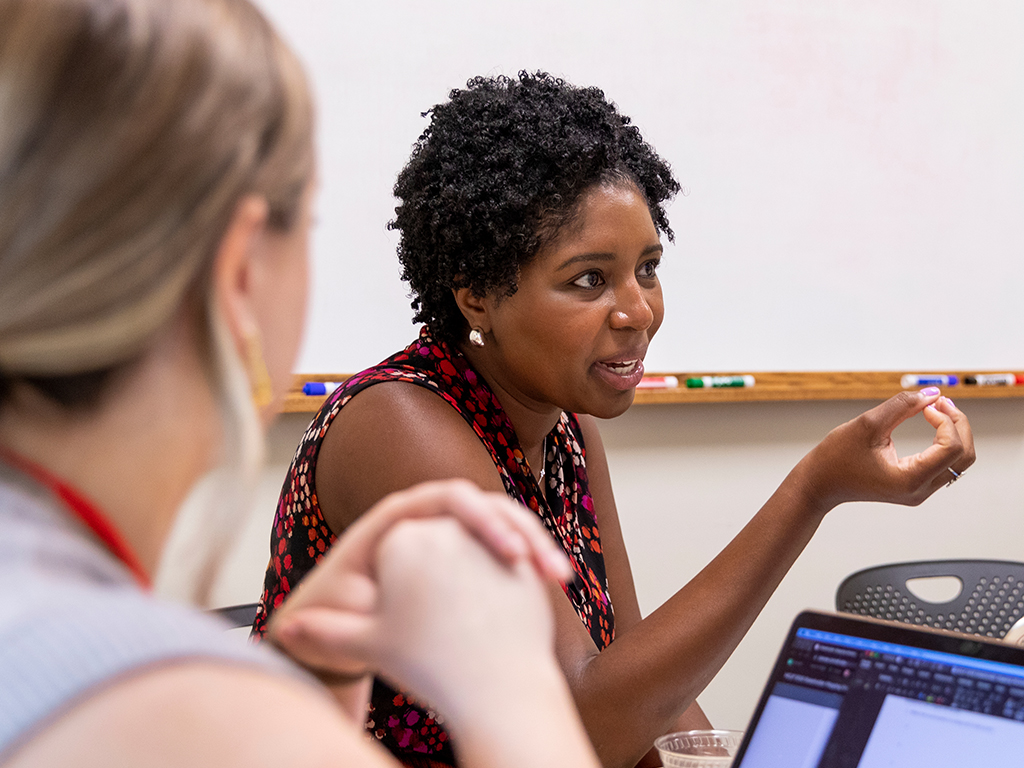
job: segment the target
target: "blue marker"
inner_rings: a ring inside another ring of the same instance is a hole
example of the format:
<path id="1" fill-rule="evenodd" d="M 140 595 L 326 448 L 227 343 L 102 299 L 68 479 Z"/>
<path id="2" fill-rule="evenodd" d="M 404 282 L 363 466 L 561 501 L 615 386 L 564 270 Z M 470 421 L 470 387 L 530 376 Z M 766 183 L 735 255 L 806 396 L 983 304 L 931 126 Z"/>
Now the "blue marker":
<path id="1" fill-rule="evenodd" d="M 901 386 L 905 389 L 926 386 L 956 386 L 959 382 L 959 378 L 955 375 L 948 375 L 926 374 L 921 375 L 913 374 L 907 374 L 901 377 Z"/>
<path id="2" fill-rule="evenodd" d="M 341 382 L 317 382 L 315 381 L 304 384 L 302 390 L 303 394 L 310 396 L 323 396 L 333 392 L 336 388 L 340 386 Z"/>

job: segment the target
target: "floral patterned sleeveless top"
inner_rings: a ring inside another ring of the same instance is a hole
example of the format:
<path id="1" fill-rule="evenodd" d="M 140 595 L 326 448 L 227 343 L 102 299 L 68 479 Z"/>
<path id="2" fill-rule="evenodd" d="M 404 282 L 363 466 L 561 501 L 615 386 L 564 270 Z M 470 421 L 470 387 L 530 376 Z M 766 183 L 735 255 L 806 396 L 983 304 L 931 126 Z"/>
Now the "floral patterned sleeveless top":
<path id="1" fill-rule="evenodd" d="M 415 342 L 387 360 L 350 378 L 327 399 L 301 440 L 283 485 L 271 537 L 271 555 L 253 634 L 262 637 L 269 617 L 290 591 L 324 554 L 338 533 L 330 530 L 319 508 L 314 478 L 319 450 L 328 428 L 341 409 L 363 389 L 381 382 L 403 381 L 427 388 L 449 403 L 466 421 L 490 453 L 508 495 L 534 511 L 570 558 L 575 575 L 574 583 L 565 586 L 566 593 L 599 650 L 603 650 L 614 638 L 614 620 L 597 522 L 587 480 L 585 446 L 578 419 L 566 412 L 547 438 L 543 489 L 538 485 L 525 460 L 513 427 L 495 395 L 458 350 L 434 339 L 425 327 Z M 418 705 L 412 697 L 375 679 L 366 726 L 372 735 L 409 767 L 456 765 L 441 716 Z"/>

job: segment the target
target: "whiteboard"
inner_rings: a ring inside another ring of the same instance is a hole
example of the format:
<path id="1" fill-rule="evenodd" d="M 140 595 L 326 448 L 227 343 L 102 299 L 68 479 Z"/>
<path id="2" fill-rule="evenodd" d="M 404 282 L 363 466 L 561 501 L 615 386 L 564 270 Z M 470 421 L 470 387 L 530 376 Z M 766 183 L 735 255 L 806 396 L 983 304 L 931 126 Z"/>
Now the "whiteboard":
<path id="1" fill-rule="evenodd" d="M 580 85 L 600 86 L 671 164 L 685 191 L 668 207 L 677 242 L 667 247 L 662 269 L 667 318 L 646 359 L 651 371 L 1024 369 L 1024 325 L 1014 312 L 1024 277 L 1024 4 L 1016 0 L 833 0 L 827 3 L 790 0 L 525 0 L 500 4 L 465 0 L 342 2 L 338 0 L 258 0 L 308 66 L 319 104 L 320 197 L 318 223 L 313 242 L 315 275 L 307 335 L 297 368 L 301 372 L 354 372 L 391 354 L 414 338 L 407 288 L 399 279 L 395 235 L 385 229 L 395 206 L 390 190 L 426 120 L 420 115 L 473 75 L 544 69 Z"/>

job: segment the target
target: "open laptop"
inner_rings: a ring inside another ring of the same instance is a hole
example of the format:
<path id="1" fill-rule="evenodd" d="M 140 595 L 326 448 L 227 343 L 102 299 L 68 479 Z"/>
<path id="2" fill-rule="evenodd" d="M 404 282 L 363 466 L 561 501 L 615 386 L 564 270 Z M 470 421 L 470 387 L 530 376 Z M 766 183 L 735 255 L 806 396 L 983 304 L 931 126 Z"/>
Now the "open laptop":
<path id="1" fill-rule="evenodd" d="M 846 615 L 804 612 L 795 620 L 735 759 L 733 768 L 968 768 L 1024 765 L 1024 649 L 992 641 Z"/>

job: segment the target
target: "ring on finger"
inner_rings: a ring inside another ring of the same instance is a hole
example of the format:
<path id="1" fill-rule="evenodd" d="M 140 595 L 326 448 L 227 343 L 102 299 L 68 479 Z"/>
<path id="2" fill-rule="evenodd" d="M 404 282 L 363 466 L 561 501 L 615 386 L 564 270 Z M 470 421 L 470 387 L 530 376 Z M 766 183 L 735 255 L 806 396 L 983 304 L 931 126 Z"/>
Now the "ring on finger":
<path id="1" fill-rule="evenodd" d="M 950 486 L 958 480 L 965 474 L 966 470 L 958 472 L 951 467 L 947 467 L 947 471 L 952 475 L 951 479 L 945 484 L 946 488 Z"/>

